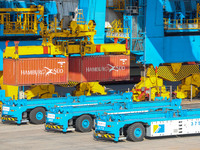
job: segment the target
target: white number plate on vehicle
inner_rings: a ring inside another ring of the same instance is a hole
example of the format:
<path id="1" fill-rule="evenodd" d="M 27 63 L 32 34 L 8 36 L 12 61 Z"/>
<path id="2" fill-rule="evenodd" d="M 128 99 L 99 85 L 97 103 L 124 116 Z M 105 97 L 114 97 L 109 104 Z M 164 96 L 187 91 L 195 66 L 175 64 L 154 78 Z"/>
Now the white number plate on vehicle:
<path id="1" fill-rule="evenodd" d="M 49 114 L 48 113 L 47 118 L 51 119 L 55 119 L 55 114 Z"/>
<path id="2" fill-rule="evenodd" d="M 98 126 L 106 127 L 106 122 L 98 121 L 97 123 L 97 127 Z"/>
<path id="3" fill-rule="evenodd" d="M 2 110 L 5 111 L 10 111 L 10 107 L 7 107 L 3 106 Z"/>

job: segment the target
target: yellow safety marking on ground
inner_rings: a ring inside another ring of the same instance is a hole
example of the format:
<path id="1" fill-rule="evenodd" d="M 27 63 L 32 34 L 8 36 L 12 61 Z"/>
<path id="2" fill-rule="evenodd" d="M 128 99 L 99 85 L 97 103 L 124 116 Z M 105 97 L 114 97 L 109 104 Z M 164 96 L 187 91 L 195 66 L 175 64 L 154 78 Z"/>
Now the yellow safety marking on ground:
<path id="1" fill-rule="evenodd" d="M 183 65 L 178 73 L 174 73 L 172 67 L 170 66 L 160 66 L 157 71 L 157 75 L 162 78 L 169 81 L 180 81 L 192 74 L 197 73 L 199 73 L 200 72 L 199 67 L 198 65 Z M 155 72 L 154 68 L 151 68 L 149 71 L 148 69 L 150 76 L 154 76 L 156 75 Z"/>

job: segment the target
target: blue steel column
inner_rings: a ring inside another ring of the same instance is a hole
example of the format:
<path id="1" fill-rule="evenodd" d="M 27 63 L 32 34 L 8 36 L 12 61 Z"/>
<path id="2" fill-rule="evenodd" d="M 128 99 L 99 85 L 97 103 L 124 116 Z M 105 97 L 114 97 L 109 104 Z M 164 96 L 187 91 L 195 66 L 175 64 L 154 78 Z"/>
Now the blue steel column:
<path id="1" fill-rule="evenodd" d="M 164 44 L 163 37 L 164 39 L 164 35 L 163 16 L 163 0 L 157 0 L 151 1 L 147 0 L 146 3 L 146 8 L 145 17 L 146 15 L 145 22 L 146 30 L 145 49 L 145 60 L 147 64 L 153 64 L 154 66 L 158 66 L 159 64 L 164 62 L 163 58 Z"/>
<path id="2" fill-rule="evenodd" d="M 94 40 L 95 44 L 102 44 L 104 43 L 105 33 L 105 26 L 106 8 L 106 0 L 79 0 L 79 9 L 83 9 L 83 13 L 84 17 L 86 20 L 86 22 L 89 22 L 91 20 L 95 20 L 96 24 L 96 28 L 95 28 L 97 32 L 95 36 L 94 35 Z"/>
<path id="3" fill-rule="evenodd" d="M 190 30 L 186 32 L 188 32 L 184 37 L 180 34 L 176 33 L 172 36 L 164 35 L 165 31 L 164 32 L 163 13 L 163 0 L 147 1 L 147 5 L 145 16 L 146 14 L 146 24 L 145 22 L 146 27 L 146 31 L 145 52 L 145 59 L 147 64 L 152 64 L 155 66 L 159 66 L 159 64 L 164 63 L 180 63 L 187 62 L 200 61 L 200 53 L 199 49 L 200 45 L 200 37 L 197 33 L 197 35 L 193 35 L 192 32 L 194 32 L 199 33 L 196 31 L 192 31 L 190 35 Z M 175 14 L 171 17 L 176 17 L 176 11 L 171 13 Z M 168 3 L 172 8 L 173 4 L 174 3 Z"/>
<path id="4" fill-rule="evenodd" d="M 137 62 L 142 62 L 143 64 L 145 60 L 144 59 L 145 40 L 145 26 L 146 26 L 145 22 L 145 18 L 146 4 L 145 0 L 139 0 L 138 3 L 138 7 L 139 7 L 138 9 L 139 13 L 137 17 L 137 33 L 136 37 L 132 37 L 133 41 L 135 38 L 136 42 L 131 52 L 137 56 L 136 59 Z M 139 45 L 139 49 L 136 49 L 137 45 Z"/>

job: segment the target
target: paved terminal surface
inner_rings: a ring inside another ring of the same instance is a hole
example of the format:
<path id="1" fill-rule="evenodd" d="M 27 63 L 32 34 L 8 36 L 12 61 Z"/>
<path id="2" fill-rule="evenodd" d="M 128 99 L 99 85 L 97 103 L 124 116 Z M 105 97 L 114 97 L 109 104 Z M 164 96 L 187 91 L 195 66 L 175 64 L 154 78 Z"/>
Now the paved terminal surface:
<path id="1" fill-rule="evenodd" d="M 92 136 L 92 132 L 88 133 L 83 133 L 73 132 L 64 134 L 59 132 L 44 132 L 44 125 L 30 125 L 32 124 L 18 126 L 16 125 L 12 125 L 0 124 L 0 150 L 44 150 L 49 150 L 53 149 L 60 150 L 91 150 L 95 149 L 100 150 L 119 150 L 123 149 L 132 150 L 169 150 L 167 149 L 174 150 L 200 150 L 200 134 L 198 137 L 197 135 L 185 136 L 158 138 L 145 139 L 143 142 L 138 142 L 136 143 L 127 141 L 123 141 L 116 143 L 109 141 L 95 141 Z"/>
<path id="2" fill-rule="evenodd" d="M 156 138 L 150 138 L 146 139 L 142 142 L 135 142 L 137 143 L 126 141 L 126 140 L 115 143 L 112 141 L 97 141 L 93 139 L 92 132 L 88 133 L 71 132 L 64 134 L 61 132 L 44 132 L 44 125 L 39 125 L 25 124 L 18 126 L 15 124 L 7 125 L 9 124 L 2 124 L 0 119 L 0 150 L 56 150 L 91 150 L 95 149 L 100 150 L 125 150 L 123 149 L 132 150 L 190 150 L 200 150 L 200 135 L 179 136 Z M 183 109 L 190 108 L 200 108 L 200 100 L 193 100 L 192 104 L 188 99 L 183 102 Z M 118 90 L 117 87 L 121 89 L 127 89 L 127 86 L 123 87 L 117 86 L 114 88 L 109 86 L 106 87 L 111 88 Z M 127 85 L 131 90 L 132 85 Z"/>
<path id="3" fill-rule="evenodd" d="M 65 134 L 61 132 L 52 132 L 54 131 L 46 132 L 44 129 L 44 125 L 39 125 L 25 124 L 18 126 L 15 124 L 4 124 L 0 123 L 0 150 L 11 150 L 9 149 L 16 150 L 48 150 L 55 149 L 60 150 L 64 149 L 69 150 L 91 150 L 95 149 L 100 150 L 121 150 L 125 149 L 130 150 L 185 150 L 200 150 L 200 135 L 175 136 L 171 137 L 154 138 L 150 138 L 146 139 L 142 142 L 131 142 L 126 140 L 115 143 L 112 141 L 97 141 L 93 139 L 93 132 L 85 133 L 81 133 L 73 131 L 74 132 L 69 132 Z M 200 103 L 197 101 L 192 103 L 192 104 L 188 101 L 184 101 L 183 109 L 190 108 L 195 108 L 200 107 Z"/>

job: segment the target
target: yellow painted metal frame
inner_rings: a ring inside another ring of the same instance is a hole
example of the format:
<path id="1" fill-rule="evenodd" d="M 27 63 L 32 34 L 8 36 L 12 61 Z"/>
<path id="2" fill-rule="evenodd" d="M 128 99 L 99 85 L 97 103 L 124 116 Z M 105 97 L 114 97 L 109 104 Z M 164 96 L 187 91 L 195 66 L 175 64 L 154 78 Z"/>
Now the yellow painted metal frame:
<path id="1" fill-rule="evenodd" d="M 31 86 L 27 91 L 26 89 L 25 94 L 27 98 L 27 99 L 31 99 L 37 96 L 40 98 L 52 98 L 53 93 L 54 94 L 58 94 L 55 92 L 55 86 L 53 85 L 35 85 Z"/>
<path id="2" fill-rule="evenodd" d="M 18 59 L 19 57 L 19 55 L 38 55 L 43 54 L 43 46 L 19 46 L 17 50 L 16 51 L 16 47 L 14 46 L 10 47 L 6 47 L 5 52 L 4 50 L 3 57 L 6 58 L 10 58 L 10 57 L 14 59 Z"/>
<path id="3" fill-rule="evenodd" d="M 192 89 L 192 98 L 196 97 L 199 94 L 200 90 L 199 91 L 200 83 L 200 73 L 197 73 L 193 74 L 190 76 L 184 79 L 183 79 L 181 84 L 177 86 L 177 90 L 174 92 L 177 94 L 177 98 L 181 98 L 183 99 L 187 98 L 191 98 L 191 87 Z"/>
<path id="4" fill-rule="evenodd" d="M 125 44 L 121 44 L 114 43 L 110 44 L 101 44 L 100 48 L 100 52 L 103 52 L 107 54 L 108 53 L 118 53 L 128 55 L 130 54 L 130 50 L 128 50 L 126 49 L 126 45 Z"/>
<path id="5" fill-rule="evenodd" d="M 199 22 L 200 22 L 199 18 L 195 19 L 181 19 L 183 20 L 179 19 L 174 20 L 176 19 L 170 19 L 170 20 L 166 18 L 164 20 L 164 25 L 165 29 L 170 30 L 183 30 L 188 29 L 186 30 L 191 29 L 200 29 Z M 170 22 L 175 22 L 173 23 L 168 23 Z"/>
<path id="6" fill-rule="evenodd" d="M 85 44 L 84 40 L 83 42 L 78 45 L 77 45 L 74 43 L 66 42 L 56 43 L 55 45 L 51 43 L 48 43 L 48 54 L 51 55 L 62 55 L 66 56 L 69 54 L 80 54 L 84 55 L 87 53 L 95 53 L 96 51 L 96 45 L 94 44 Z M 6 47 L 5 52 L 4 50 L 3 57 L 5 58 L 9 58 L 18 59 L 21 54 L 21 56 L 26 55 L 40 55 L 44 54 L 44 47 L 42 46 L 18 46 L 17 51 L 15 46 L 11 46 L 13 47 Z M 106 54 L 112 53 L 116 53 L 128 55 L 130 54 L 130 50 L 127 50 L 125 44 L 116 44 L 112 43 L 114 44 L 101 44 L 99 53 L 100 52 L 102 52 Z"/>
<path id="7" fill-rule="evenodd" d="M 70 54 L 81 54 L 83 57 L 86 53 L 91 54 L 96 52 L 96 46 L 94 43 L 94 36 L 96 33 L 95 26 L 96 28 L 96 23 L 92 20 L 87 24 L 79 24 L 75 21 L 71 21 L 68 30 L 63 29 L 63 20 L 59 23 L 57 22 L 57 18 L 54 18 L 55 21 L 50 23 L 50 29 L 42 22 L 40 22 L 41 31 L 40 33 L 43 38 L 42 46 L 18 46 L 18 45 L 11 47 L 7 47 L 3 55 L 4 58 L 10 58 L 18 59 L 20 55 L 39 55 L 44 54 L 44 46 L 48 50 L 45 54 L 56 55 L 62 55 L 67 56 Z M 35 27 L 30 29 L 24 29 L 18 28 L 16 32 L 16 30 L 11 31 L 6 29 L 5 31 L 10 34 L 23 33 L 37 32 L 37 15 L 39 14 L 43 17 L 44 10 L 44 6 L 36 6 L 38 7 L 33 7 L 26 9 L 0 9 L 0 11 L 16 11 L 16 12 L 20 11 L 20 13 L 24 11 L 32 11 L 22 15 L 33 14 L 35 19 L 30 21 L 31 27 Z M 109 53 L 117 53 L 130 54 L 130 51 L 126 50 L 126 46 L 123 44 L 105 44 L 101 46 L 100 52 Z M 124 34 L 121 21 L 116 20 L 113 24 L 114 27 L 112 31 L 119 33 L 118 38 L 127 38 L 129 37 L 120 36 L 120 34 Z M 78 43 L 72 40 L 64 41 L 53 40 L 56 38 L 84 38 Z M 21 20 L 17 23 L 21 24 L 19 26 L 23 25 Z M 8 21 L 8 26 L 13 23 Z M 32 13 L 34 11 L 39 11 L 39 13 Z M 9 19 L 9 15 L 8 16 Z"/>
<path id="8" fill-rule="evenodd" d="M 86 22 L 84 18 L 83 11 L 82 9 L 78 9 L 77 12 L 78 10 L 77 17 L 77 23 L 80 24 L 86 24 Z"/>
<path id="9" fill-rule="evenodd" d="M 4 34 L 37 34 L 38 32 L 38 24 L 40 19 L 44 17 L 44 6 L 39 5 L 37 6 L 32 5 L 30 8 L 0 8 L 0 24 L 4 24 Z M 17 21 L 15 22 L 11 22 L 10 19 L 10 13 L 8 12 L 17 12 Z M 22 18 L 22 14 L 23 16 L 23 21 Z M 38 16 L 40 16 L 39 20 L 38 17 Z M 1 13 L 2 12 L 4 13 Z"/>
<path id="10" fill-rule="evenodd" d="M 96 93 L 102 95 L 106 95 L 107 93 L 105 91 L 105 87 L 100 85 L 99 82 L 89 82 L 85 83 L 79 83 L 76 87 L 76 89 L 77 90 L 73 91 L 73 95 L 76 96 L 86 95 L 87 96 L 91 96 L 91 93 Z"/>
<path id="11" fill-rule="evenodd" d="M 125 1 L 127 0 L 113 0 L 113 4 L 114 10 L 120 11 L 124 11 L 125 9 Z"/>
<path id="12" fill-rule="evenodd" d="M 18 91 L 19 87 L 18 86 L 4 85 L 3 82 L 3 71 L 0 71 L 0 81 L 1 89 L 4 90 L 5 90 L 5 96 L 7 97 L 11 97 L 13 99 L 17 100 L 18 98 Z"/>
<path id="13" fill-rule="evenodd" d="M 172 19 L 164 18 L 164 28 L 168 30 L 183 30 L 187 29 L 185 30 L 194 29 L 200 29 L 200 5 L 198 2 L 197 4 L 197 9 L 196 16 L 198 16 L 194 19 Z M 172 22 L 174 23 L 169 23 Z"/>
<path id="14" fill-rule="evenodd" d="M 129 39 L 130 29 L 128 28 L 123 28 L 123 26 L 121 20 L 117 20 L 115 19 L 111 24 L 112 27 L 107 29 L 109 30 L 106 32 L 106 37 L 108 38 L 112 38 L 125 39 Z"/>
<path id="15" fill-rule="evenodd" d="M 159 78 L 156 76 L 152 76 L 150 77 L 141 77 L 141 81 L 132 89 L 133 95 L 133 101 L 142 101 L 146 100 L 145 97 L 147 93 L 149 94 L 151 92 L 151 98 L 149 99 L 153 100 L 156 98 L 154 97 L 160 96 L 169 98 L 170 96 L 170 92 L 166 91 L 166 88 L 163 83 L 163 79 Z M 148 89 L 146 93 L 144 88 Z M 150 89 L 151 87 L 151 90 Z"/>

